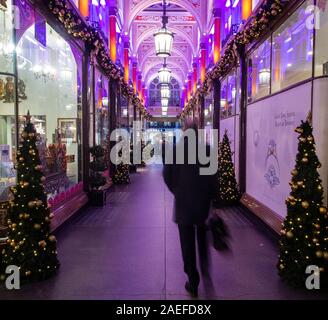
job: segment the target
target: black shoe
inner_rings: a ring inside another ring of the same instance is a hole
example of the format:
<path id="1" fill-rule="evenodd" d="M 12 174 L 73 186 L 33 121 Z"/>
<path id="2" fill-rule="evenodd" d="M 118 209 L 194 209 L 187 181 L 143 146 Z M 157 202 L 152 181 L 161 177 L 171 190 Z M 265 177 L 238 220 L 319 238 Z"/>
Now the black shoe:
<path id="1" fill-rule="evenodd" d="M 191 296 L 195 298 L 198 297 L 198 288 L 196 287 L 192 287 L 189 282 L 188 280 L 185 285 L 185 289 L 189 292 Z"/>

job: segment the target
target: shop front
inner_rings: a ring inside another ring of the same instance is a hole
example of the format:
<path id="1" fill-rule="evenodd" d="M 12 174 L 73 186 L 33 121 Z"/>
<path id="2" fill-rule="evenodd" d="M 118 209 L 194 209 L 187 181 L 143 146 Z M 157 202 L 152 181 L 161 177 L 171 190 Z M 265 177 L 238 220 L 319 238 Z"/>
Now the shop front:
<path id="1" fill-rule="evenodd" d="M 318 156 L 322 164 L 320 172 L 326 194 L 324 199 L 327 200 L 328 165 L 328 155 L 326 144 L 328 114 L 327 107 L 327 94 L 328 84 L 327 80 L 328 48 L 326 35 L 328 30 L 328 7 L 320 8 L 320 12 L 317 16 L 315 21 L 321 28 L 313 28 L 309 6 L 314 5 L 314 1 L 301 1 L 295 9 L 294 13 L 285 18 L 269 35 L 248 52 L 247 58 L 248 68 L 247 143 L 246 163 L 247 167 L 246 184 L 247 204 L 254 208 L 258 208 L 257 213 L 279 232 L 281 221 L 286 217 L 286 209 L 285 200 L 290 191 L 291 170 L 294 168 L 298 145 L 297 135 L 293 130 L 306 118 L 311 110 Z"/>

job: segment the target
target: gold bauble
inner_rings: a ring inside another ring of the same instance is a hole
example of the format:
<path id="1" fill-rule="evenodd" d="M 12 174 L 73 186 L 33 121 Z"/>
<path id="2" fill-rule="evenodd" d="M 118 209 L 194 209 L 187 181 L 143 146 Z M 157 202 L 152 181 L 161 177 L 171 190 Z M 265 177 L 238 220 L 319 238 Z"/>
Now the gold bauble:
<path id="1" fill-rule="evenodd" d="M 29 214 L 25 213 L 24 216 L 25 219 L 27 219 L 31 216 Z"/>
<path id="2" fill-rule="evenodd" d="M 26 276 L 30 276 L 31 275 L 31 271 L 26 271 L 25 274 Z"/>
<path id="3" fill-rule="evenodd" d="M 306 138 L 301 137 L 299 140 L 304 143 L 305 141 L 306 143 Z"/>
<path id="4" fill-rule="evenodd" d="M 304 157 L 303 159 L 302 157 L 302 162 L 304 163 L 308 163 L 309 162 L 308 158 Z"/>
<path id="5" fill-rule="evenodd" d="M 298 181 L 297 184 L 298 186 L 302 186 L 303 185 L 303 181 Z"/>
<path id="6" fill-rule="evenodd" d="M 284 269 L 284 265 L 282 264 L 280 264 L 279 267 L 281 270 Z"/>
<path id="7" fill-rule="evenodd" d="M 326 214 L 327 213 L 327 209 L 324 207 L 320 207 L 319 212 L 322 214 Z"/>
<path id="8" fill-rule="evenodd" d="M 26 139 L 28 135 L 27 132 L 24 131 L 21 135 L 22 138 Z"/>
<path id="9" fill-rule="evenodd" d="M 315 139 L 311 136 L 306 139 L 310 142 L 314 140 Z"/>
<path id="10" fill-rule="evenodd" d="M 291 231 L 288 231 L 286 235 L 287 235 L 287 238 L 291 239 L 292 237 L 293 239 L 294 235 Z"/>
<path id="11" fill-rule="evenodd" d="M 25 158 L 21 157 L 20 156 L 19 161 L 23 162 L 25 160 L 23 159 Z"/>
<path id="12" fill-rule="evenodd" d="M 323 272 L 322 273 L 326 270 L 322 267 L 318 269 L 321 271 L 319 272 Z"/>
<path id="13" fill-rule="evenodd" d="M 28 207 L 33 208 L 35 205 L 35 201 L 32 201 L 28 202 Z"/>
<path id="14" fill-rule="evenodd" d="M 46 241 L 43 240 L 39 242 L 39 246 L 44 247 L 42 248 L 46 247 Z"/>
<path id="15" fill-rule="evenodd" d="M 0 281 L 5 281 L 6 279 L 6 275 L 2 274 L 0 276 Z"/>
<path id="16" fill-rule="evenodd" d="M 28 187 L 29 186 L 29 182 L 24 182 L 23 185 L 24 187 Z"/>
<path id="17" fill-rule="evenodd" d="M 32 149 L 30 149 L 29 152 L 30 155 L 32 155 L 36 152 Z"/>
<path id="18" fill-rule="evenodd" d="M 41 225 L 39 224 L 34 224 L 34 229 L 39 230 L 41 229 Z"/>
<path id="19" fill-rule="evenodd" d="M 24 214 L 19 214 L 19 218 L 22 219 L 24 218 Z"/>
<path id="20" fill-rule="evenodd" d="M 48 241 L 55 242 L 56 241 L 56 237 L 54 235 L 50 235 L 48 239 L 50 240 Z"/>
<path id="21" fill-rule="evenodd" d="M 314 238 L 313 239 L 312 241 L 315 243 L 318 243 L 318 239 Z"/>
<path id="22" fill-rule="evenodd" d="M 309 207 L 309 202 L 307 201 L 303 201 L 301 204 L 304 209 L 308 209 Z"/>
<path id="23" fill-rule="evenodd" d="M 36 204 L 38 207 L 42 205 L 44 203 L 40 200 L 38 200 L 37 199 Z"/>
<path id="24" fill-rule="evenodd" d="M 317 259 L 318 258 L 322 258 L 323 256 L 323 252 L 321 251 L 317 251 L 316 254 Z"/>
<path id="25" fill-rule="evenodd" d="M 296 169 L 293 169 L 291 172 L 292 175 L 295 176 L 299 173 L 298 172 Z"/>
<path id="26" fill-rule="evenodd" d="M 324 252 L 323 255 L 324 259 L 328 260 L 328 252 Z"/>

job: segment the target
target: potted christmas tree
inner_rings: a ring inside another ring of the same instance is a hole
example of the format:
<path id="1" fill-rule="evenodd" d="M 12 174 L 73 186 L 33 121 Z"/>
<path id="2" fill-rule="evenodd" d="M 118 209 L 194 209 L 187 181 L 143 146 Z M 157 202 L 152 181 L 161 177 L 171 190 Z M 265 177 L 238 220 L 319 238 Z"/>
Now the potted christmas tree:
<path id="1" fill-rule="evenodd" d="M 216 207 L 221 207 L 234 205 L 238 203 L 241 197 L 238 185 L 236 179 L 234 165 L 232 159 L 233 154 L 231 150 L 230 143 L 227 132 L 227 130 L 225 130 L 224 136 L 222 141 L 219 145 L 218 170 L 218 177 L 219 193 L 217 198 L 215 202 Z"/>
<path id="2" fill-rule="evenodd" d="M 93 159 L 93 160 L 90 164 L 90 173 L 89 182 L 90 190 L 89 197 L 92 205 L 97 206 L 103 206 L 106 202 L 106 191 L 102 187 L 107 184 L 106 176 L 105 178 L 104 173 L 107 168 L 105 157 L 105 149 L 99 145 L 97 146 L 90 148 L 90 153 Z"/>
<path id="3" fill-rule="evenodd" d="M 29 113 L 28 113 L 24 130 L 21 134 L 16 166 L 17 172 L 17 182 L 16 186 L 10 189 L 14 199 L 10 201 L 8 213 L 8 220 L 9 232 L 7 241 L 1 253 L 2 260 L 0 274 L 0 280 L 5 280 L 6 277 L 5 272 L 7 266 L 14 265 L 19 267 L 21 281 L 25 282 L 46 279 L 53 275 L 59 268 L 59 263 L 57 259 L 56 238 L 51 232 L 50 228 L 50 224 L 52 216 L 47 200 L 47 196 L 43 184 L 46 179 L 43 175 L 39 154 L 36 143 L 39 138 L 33 125 Z"/>
<path id="4" fill-rule="evenodd" d="M 280 254 L 279 261 L 277 265 L 281 278 L 291 285 L 305 287 L 305 282 L 307 277 L 306 270 L 308 266 L 317 266 L 319 270 L 322 282 L 327 284 L 328 266 L 328 220 L 327 209 L 323 203 L 323 189 L 321 180 L 318 171 L 321 165 L 316 154 L 315 145 L 311 123 L 311 115 L 306 122 L 302 122 L 300 126 L 295 130 L 299 135 L 298 153 L 296 157 L 296 163 L 295 168 L 291 171 L 292 179 L 290 183 L 291 188 L 291 192 L 286 200 L 287 210 L 287 214 L 281 231 L 280 250 Z"/>

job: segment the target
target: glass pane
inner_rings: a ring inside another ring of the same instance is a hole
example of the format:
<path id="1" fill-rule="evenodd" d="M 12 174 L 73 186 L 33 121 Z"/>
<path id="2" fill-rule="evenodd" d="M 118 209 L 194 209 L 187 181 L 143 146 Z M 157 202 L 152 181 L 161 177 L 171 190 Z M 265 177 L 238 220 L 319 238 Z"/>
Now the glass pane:
<path id="1" fill-rule="evenodd" d="M 108 88 L 109 90 L 108 83 L 108 79 L 101 74 L 97 69 L 95 75 L 95 87 L 96 111 L 95 109 L 96 115 L 96 144 L 101 146 L 105 148 L 107 144 L 107 142 L 109 131 L 109 103 Z"/>
<path id="2" fill-rule="evenodd" d="M 80 190 L 80 182 L 82 173 L 81 158 L 81 56 L 78 50 L 71 46 L 44 21 L 40 21 L 35 25 L 33 25 L 25 31 L 18 44 L 21 62 L 18 67 L 20 92 L 19 99 L 20 129 L 23 128 L 24 115 L 30 112 L 40 139 L 38 146 L 42 162 L 43 172 L 46 177 L 45 188 L 50 197 L 54 197 L 60 194 L 57 199 L 66 199 L 66 196 L 72 195 Z"/>
<path id="3" fill-rule="evenodd" d="M 270 76 L 271 46 L 271 42 L 269 38 L 262 44 L 252 53 L 250 58 L 248 62 L 248 70 L 249 83 L 248 81 L 249 89 L 249 94 L 248 98 L 249 102 L 254 101 L 258 99 L 266 96 L 270 94 Z"/>
<path id="4" fill-rule="evenodd" d="M 13 55 L 15 48 L 14 40 L 13 9 L 12 1 L 5 1 L 7 8 L 5 11 L 0 8 L 0 72 L 7 73 L 13 73 Z"/>
<path id="5" fill-rule="evenodd" d="M 14 107 L 15 95 L 14 78 L 9 76 L 2 75 L 0 74 L 0 201 L 8 200 L 9 188 L 15 184 L 15 180 L 16 174 L 14 168 L 14 164 L 16 160 L 15 135 L 15 105 Z"/>
<path id="6" fill-rule="evenodd" d="M 278 30 L 273 33 L 273 61 L 272 84 L 272 93 L 277 92 L 292 85 L 312 77 L 313 42 L 313 29 L 308 28 L 310 14 L 306 13 L 306 9 L 313 1 L 306 1 Z"/>
<path id="7" fill-rule="evenodd" d="M 228 117 L 228 110 L 227 93 L 228 89 L 227 78 L 226 78 L 221 81 L 221 119 Z"/>
<path id="8" fill-rule="evenodd" d="M 236 95 L 237 91 L 236 84 L 236 75 L 234 70 L 228 77 L 228 87 L 227 96 L 228 112 L 228 116 L 231 116 L 235 114 L 236 106 Z"/>
<path id="9" fill-rule="evenodd" d="M 315 64 L 315 76 L 328 76 L 328 3 L 327 5 L 320 7 L 319 21 L 317 21 L 319 24 L 319 29 L 316 30 L 316 46 L 315 50 L 316 54 L 315 59 L 316 63 Z"/>

